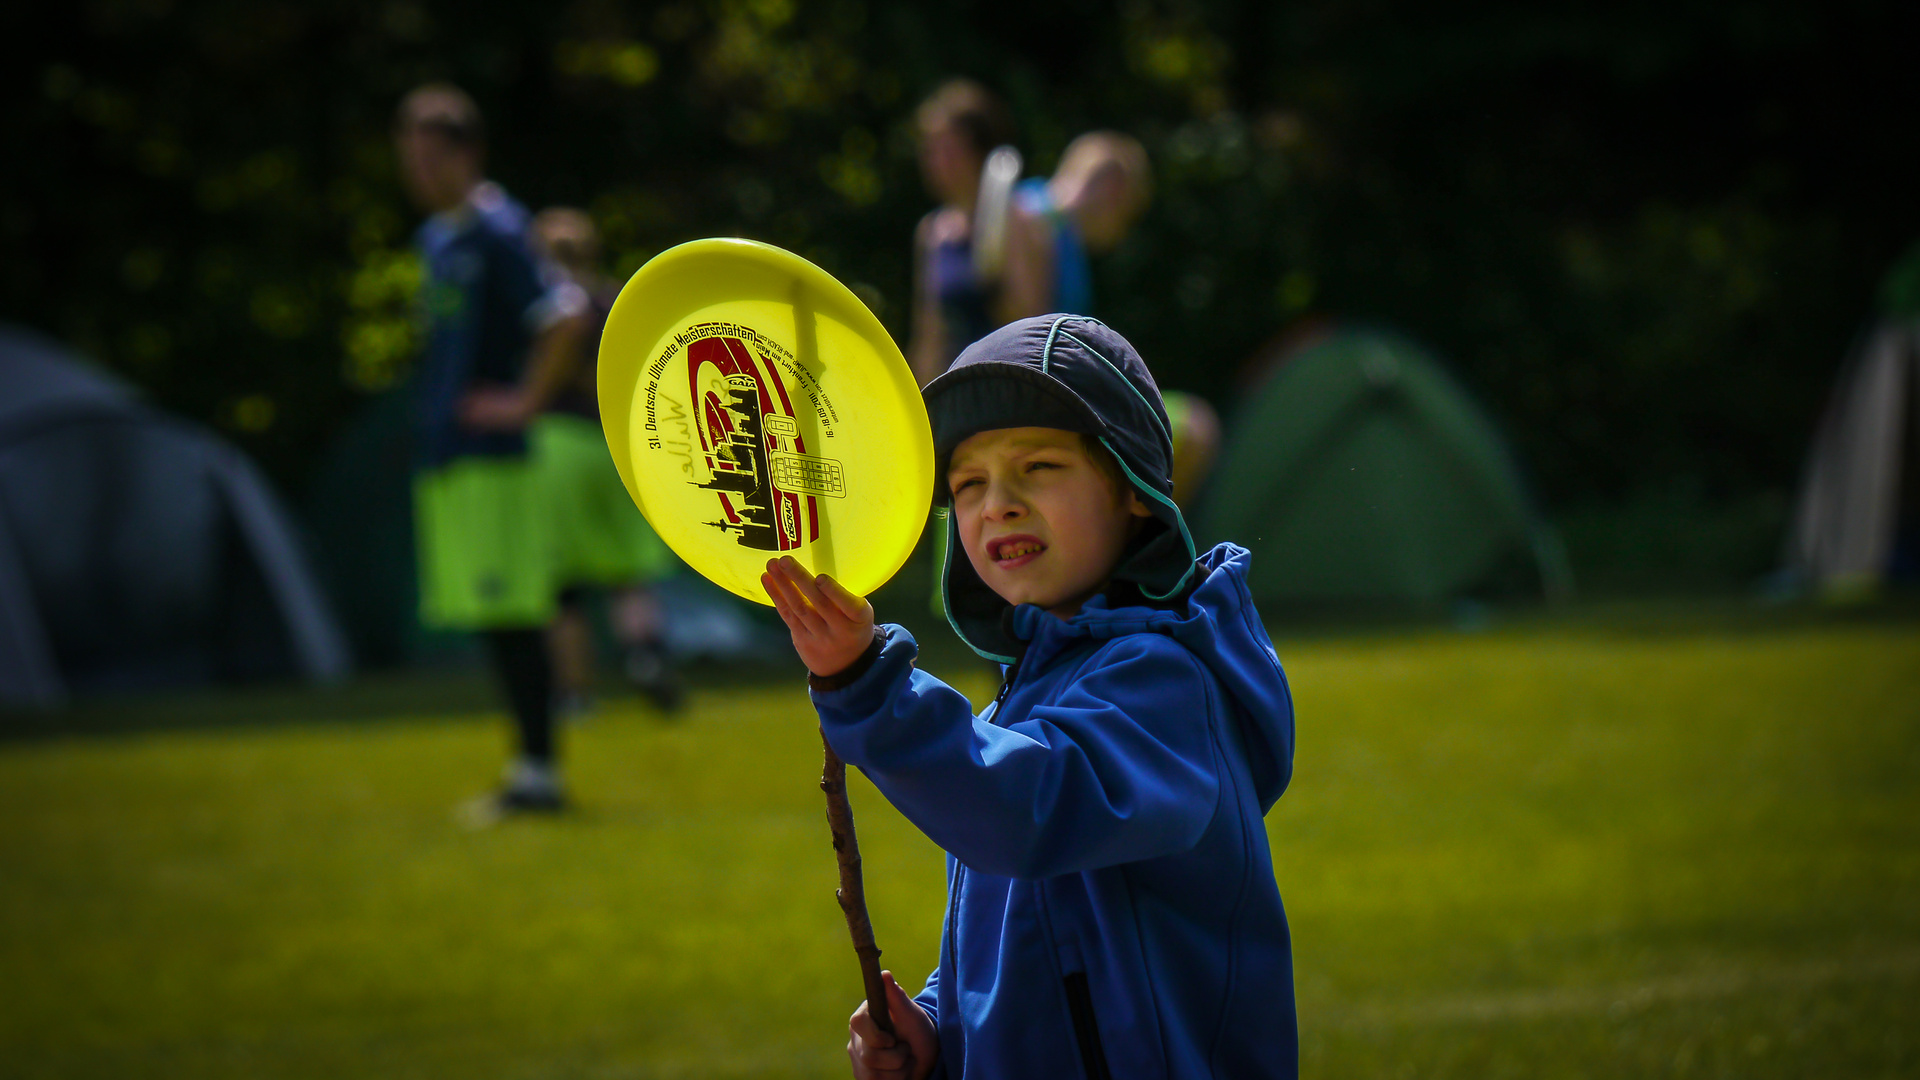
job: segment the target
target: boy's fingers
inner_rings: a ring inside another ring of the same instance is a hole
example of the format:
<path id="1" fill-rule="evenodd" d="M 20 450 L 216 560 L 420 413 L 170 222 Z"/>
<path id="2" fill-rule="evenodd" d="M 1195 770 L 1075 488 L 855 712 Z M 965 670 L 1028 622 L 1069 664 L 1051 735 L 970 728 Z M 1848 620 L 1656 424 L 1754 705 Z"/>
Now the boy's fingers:
<path id="1" fill-rule="evenodd" d="M 903 990 L 889 973 L 884 976 L 888 1003 L 889 1014 L 898 1037 L 903 1046 L 907 1045 L 906 1034 L 906 1024 L 911 1018 L 905 1010 L 916 1007 L 910 1004 Z"/>
<path id="2" fill-rule="evenodd" d="M 770 572 L 763 571 L 759 579 L 775 608 L 779 612 L 785 617 L 786 613 L 783 595 L 777 578 Z"/>
<path id="3" fill-rule="evenodd" d="M 816 638 L 825 638 L 828 633 L 827 623 L 819 611 L 802 597 L 795 595 L 789 597 L 789 602 L 803 631 L 810 636 Z"/>
<path id="4" fill-rule="evenodd" d="M 896 1041 L 894 1036 L 880 1030 L 873 1020 L 867 1002 L 863 1001 L 850 1020 L 850 1029 L 863 1046 L 867 1056 L 880 1050 L 892 1047 Z"/>
<path id="5" fill-rule="evenodd" d="M 793 607 L 793 593 L 782 575 L 771 568 L 761 575 L 761 582 L 778 609 L 788 614 Z"/>
<path id="6" fill-rule="evenodd" d="M 859 1057 L 862 1063 L 870 1068 L 889 1074 L 905 1067 L 911 1056 L 909 1048 L 902 1042 L 881 1046 L 872 1041 L 862 1040 Z M 888 1037 L 882 1033 L 882 1038 Z"/>
<path id="7" fill-rule="evenodd" d="M 780 579 L 771 573 L 762 573 L 761 582 L 779 615 L 793 633 L 806 633 L 807 629 Z"/>
<path id="8" fill-rule="evenodd" d="M 814 636 L 799 615 L 794 612 L 792 608 L 783 602 L 776 601 L 775 608 L 793 638 L 810 640 Z"/>
<path id="9" fill-rule="evenodd" d="M 769 560 L 763 580 L 770 582 L 769 589 L 770 594 L 777 591 L 797 613 L 806 607 L 804 595 L 800 592 L 782 559 Z"/>
<path id="10" fill-rule="evenodd" d="M 820 614 L 796 588 L 790 577 L 774 567 L 777 563 L 770 563 L 770 570 L 763 578 L 763 585 L 768 588 L 770 597 L 776 598 L 776 606 L 791 629 L 815 636 L 824 635 L 827 625 Z"/>
<path id="11" fill-rule="evenodd" d="M 806 599 L 822 622 L 822 634 L 832 631 L 845 632 L 846 623 L 858 624 L 865 621 L 860 613 L 864 603 L 826 576 L 816 577 L 808 573 L 789 557 L 783 557 L 783 563 L 792 563 L 792 569 L 800 577 L 789 576 L 795 587 Z M 832 596 L 834 591 L 849 599 L 844 601 Z M 850 613 L 847 609 L 850 602 L 852 609 Z"/>
<path id="12" fill-rule="evenodd" d="M 789 555 L 779 557 L 778 564 L 783 574 L 796 590 L 811 601 L 822 602 L 817 579 Z"/>
<path id="13" fill-rule="evenodd" d="M 811 587 L 815 577 L 793 557 L 789 555 L 770 560 L 770 566 L 777 567 L 779 572 L 798 587 Z"/>
<path id="14" fill-rule="evenodd" d="M 870 608 L 866 600 L 857 596 L 826 574 L 822 574 L 816 579 L 820 590 L 846 618 L 857 623 L 864 621 Z"/>
<path id="15" fill-rule="evenodd" d="M 908 1032 L 915 1029 L 908 1026 L 924 1015 L 890 971 L 883 971 L 883 977 L 887 990 L 890 1016 L 903 1045 L 909 1045 Z"/>
<path id="16" fill-rule="evenodd" d="M 804 597 L 813 608 L 830 621 L 833 614 L 838 614 L 855 623 L 863 622 L 868 616 L 870 606 L 865 599 L 857 596 L 826 574 L 812 575 L 791 556 L 784 556 L 770 562 L 770 567 L 777 566 L 784 581 L 790 585 L 795 594 Z"/>
<path id="17" fill-rule="evenodd" d="M 822 634 L 833 619 L 840 617 L 839 608 L 823 595 L 817 581 L 795 563 L 792 569 L 805 576 L 805 580 L 797 579 L 790 574 L 787 579 L 791 585 L 807 602 L 812 609 L 811 615 L 819 620 Z M 789 561 L 792 557 L 784 557 L 783 562 Z"/>

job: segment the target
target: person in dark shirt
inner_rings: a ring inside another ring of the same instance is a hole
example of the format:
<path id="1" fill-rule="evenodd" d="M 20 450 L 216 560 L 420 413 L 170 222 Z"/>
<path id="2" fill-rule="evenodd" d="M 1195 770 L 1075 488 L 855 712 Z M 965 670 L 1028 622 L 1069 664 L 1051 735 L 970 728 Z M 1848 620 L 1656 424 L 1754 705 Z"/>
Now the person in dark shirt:
<path id="1" fill-rule="evenodd" d="M 500 791 L 468 808 L 483 821 L 502 812 L 559 809 L 565 801 L 554 767 L 551 667 L 543 632 L 554 613 L 550 542 L 518 401 L 550 393 L 552 355 L 568 346 L 525 240 L 527 214 L 502 189 L 483 178 L 484 142 L 479 110 L 463 91 L 435 83 L 407 94 L 396 113 L 395 138 L 404 186 L 415 203 L 430 215 L 415 238 L 426 269 L 421 302 L 426 341 L 414 377 L 416 452 L 415 511 L 423 623 L 481 633 L 516 720 L 519 752 Z"/>

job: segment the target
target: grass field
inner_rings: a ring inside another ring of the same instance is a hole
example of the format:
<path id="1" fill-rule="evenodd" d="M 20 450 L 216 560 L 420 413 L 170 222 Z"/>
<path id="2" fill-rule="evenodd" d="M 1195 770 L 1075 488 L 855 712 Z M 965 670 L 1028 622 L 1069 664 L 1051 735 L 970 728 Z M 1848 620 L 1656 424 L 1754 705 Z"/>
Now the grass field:
<path id="1" fill-rule="evenodd" d="M 802 691 L 780 685 L 702 691 L 676 724 L 617 702 L 568 735 L 577 813 L 469 832 L 451 812 L 501 766 L 505 724 L 488 715 L 404 715 L 365 724 L 310 721 L 0 743 L 0 1075 L 11 1077 L 804 1077 L 844 1075 L 844 1021 L 859 988 L 837 907 L 817 788 L 818 742 Z M 1621 635 L 1570 626 L 1282 643 L 1300 715 L 1296 781 L 1268 820 L 1296 942 L 1304 1073 L 1313 1077 L 1920 1076 L 1920 626 L 1909 624 Z M 942 904 L 941 856 L 860 782 L 854 792 L 880 943 L 911 986 L 933 962 Z"/>

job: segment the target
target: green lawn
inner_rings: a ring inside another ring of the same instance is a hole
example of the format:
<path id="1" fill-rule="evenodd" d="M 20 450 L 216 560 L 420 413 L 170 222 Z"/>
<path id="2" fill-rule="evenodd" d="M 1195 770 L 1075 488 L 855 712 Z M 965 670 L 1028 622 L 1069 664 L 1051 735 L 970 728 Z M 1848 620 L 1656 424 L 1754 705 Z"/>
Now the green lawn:
<path id="1" fill-rule="evenodd" d="M 702 691 L 678 724 L 617 703 L 568 735 L 577 813 L 471 832 L 451 812 L 498 770 L 505 724 L 489 715 L 404 716 L 374 723 L 306 722 L 0 743 L 0 1074 L 9 1077 L 467 1077 L 844 1076 L 844 1018 L 859 996 L 817 793 L 818 739 L 797 686 Z M 1920 1073 L 1920 628 L 1910 624 L 1622 635 L 1567 626 L 1282 643 L 1300 714 L 1296 782 L 1269 818 L 1279 881 L 1295 927 L 1304 1071 L 1311 1077 L 1913 1076 Z M 854 791 L 880 943 L 912 986 L 933 962 L 942 904 L 941 856 L 860 782 Z"/>

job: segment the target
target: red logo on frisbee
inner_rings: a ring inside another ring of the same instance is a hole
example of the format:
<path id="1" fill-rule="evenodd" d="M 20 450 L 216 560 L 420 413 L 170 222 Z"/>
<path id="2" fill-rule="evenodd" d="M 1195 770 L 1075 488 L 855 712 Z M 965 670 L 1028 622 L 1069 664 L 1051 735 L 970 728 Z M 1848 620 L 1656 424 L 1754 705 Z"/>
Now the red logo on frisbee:
<path id="1" fill-rule="evenodd" d="M 818 490 L 820 465 L 794 466 L 793 458 L 825 463 L 837 474 L 837 464 L 809 458 L 789 394 L 774 365 L 754 356 L 744 340 L 730 336 L 709 336 L 686 345 L 690 398 L 695 404 L 695 423 L 709 476 L 695 485 L 715 492 L 722 516 L 707 525 L 737 534 L 740 545 L 768 551 L 787 551 L 820 537 L 816 494 L 839 494 Z"/>

